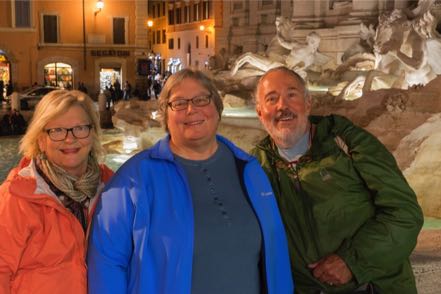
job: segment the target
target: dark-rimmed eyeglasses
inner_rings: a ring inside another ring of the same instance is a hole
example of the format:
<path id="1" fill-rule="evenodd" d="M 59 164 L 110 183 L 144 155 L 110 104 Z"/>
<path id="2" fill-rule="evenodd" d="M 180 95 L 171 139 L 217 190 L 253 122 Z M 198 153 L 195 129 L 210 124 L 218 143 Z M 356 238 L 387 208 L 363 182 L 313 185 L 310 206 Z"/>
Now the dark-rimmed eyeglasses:
<path id="1" fill-rule="evenodd" d="M 90 125 L 83 125 L 75 126 L 71 128 L 54 128 L 46 129 L 44 130 L 52 141 L 62 141 L 66 139 L 69 132 L 71 132 L 74 138 L 79 139 L 84 139 L 88 137 L 93 126 L 89 124 Z"/>
<path id="2" fill-rule="evenodd" d="M 193 106 L 199 107 L 203 107 L 209 104 L 211 100 L 211 95 L 199 95 L 201 96 L 197 96 L 190 99 L 179 99 L 172 101 L 166 104 L 174 111 L 177 111 L 186 110 L 191 101 Z"/>

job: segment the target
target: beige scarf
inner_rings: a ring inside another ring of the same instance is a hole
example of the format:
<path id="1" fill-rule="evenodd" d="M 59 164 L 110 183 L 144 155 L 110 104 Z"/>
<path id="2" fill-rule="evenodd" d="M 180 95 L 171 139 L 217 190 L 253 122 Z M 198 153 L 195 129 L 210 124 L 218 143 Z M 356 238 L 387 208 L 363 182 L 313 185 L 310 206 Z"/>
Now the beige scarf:
<path id="1" fill-rule="evenodd" d="M 37 160 L 37 163 L 39 167 L 45 175 L 52 183 L 52 184 L 67 196 L 78 203 L 90 202 L 88 200 L 94 197 L 97 191 L 100 179 L 100 171 L 98 163 L 94 156 L 90 155 L 88 160 L 87 171 L 79 178 L 68 174 L 65 170 L 48 160 L 45 154 L 41 154 Z"/>

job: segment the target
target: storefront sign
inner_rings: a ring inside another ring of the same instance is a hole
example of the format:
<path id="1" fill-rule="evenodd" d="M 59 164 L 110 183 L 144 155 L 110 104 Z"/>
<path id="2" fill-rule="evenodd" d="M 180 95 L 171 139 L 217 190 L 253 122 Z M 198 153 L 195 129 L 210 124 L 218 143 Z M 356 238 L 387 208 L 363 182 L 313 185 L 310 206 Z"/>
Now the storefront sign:
<path id="1" fill-rule="evenodd" d="M 106 57 L 111 56 L 126 57 L 130 56 L 130 51 L 126 50 L 91 50 L 91 56 L 99 56 Z"/>

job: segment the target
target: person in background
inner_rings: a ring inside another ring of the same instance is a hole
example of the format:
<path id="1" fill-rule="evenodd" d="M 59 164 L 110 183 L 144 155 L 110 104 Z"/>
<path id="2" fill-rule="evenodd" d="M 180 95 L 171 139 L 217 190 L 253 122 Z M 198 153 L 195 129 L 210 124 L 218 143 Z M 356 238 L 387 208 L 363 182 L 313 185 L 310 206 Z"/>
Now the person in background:
<path id="1" fill-rule="evenodd" d="M 118 79 L 116 79 L 113 84 L 114 94 L 115 92 L 115 97 L 114 102 L 115 102 L 119 101 L 122 97 L 122 94 L 121 85 Z"/>
<path id="2" fill-rule="evenodd" d="M 11 123 L 12 129 L 13 134 L 16 135 L 22 134 L 25 132 L 26 128 L 26 124 L 27 124 L 23 116 L 18 110 L 14 109 L 12 111 Z"/>
<path id="3" fill-rule="evenodd" d="M 293 277 L 296 282 L 296 293 L 416 293 L 415 281 L 409 260 L 409 256 L 416 245 L 416 240 L 423 223 L 423 216 L 415 195 L 399 169 L 391 153 L 372 135 L 343 117 L 335 115 L 323 116 L 310 116 L 312 102 L 304 81 L 298 74 L 284 67 L 268 70 L 259 80 L 256 90 L 256 111 L 269 136 L 262 140 L 253 151 L 271 180 L 288 236 Z"/>
<path id="4" fill-rule="evenodd" d="M 106 187 L 98 204 L 91 230 L 88 255 L 89 293 L 211 293 L 248 293 L 292 294 L 293 290 L 285 232 L 270 184 L 258 162 L 223 137 L 216 135 L 223 108 L 222 101 L 213 83 L 202 72 L 185 69 L 170 77 L 161 94 L 159 105 L 165 127 L 169 134 L 150 149 L 142 151 L 124 164 Z"/>
<path id="5" fill-rule="evenodd" d="M 102 153 L 99 119 L 92 100 L 80 91 L 55 90 L 44 96 L 37 106 L 28 129 L 20 144 L 20 151 L 24 156 L 17 167 L 12 170 L 0 188 L 0 293 L 33 293 L 37 294 L 58 293 L 87 293 L 87 279 L 85 257 L 86 232 L 92 215 L 96 197 L 113 172 L 104 165 L 99 165 L 98 160 Z"/>
<path id="6" fill-rule="evenodd" d="M 78 85 L 78 90 L 86 94 L 88 93 L 88 92 L 87 88 L 83 82 L 79 82 Z"/>
<path id="7" fill-rule="evenodd" d="M 106 99 L 106 109 L 110 109 L 112 105 L 112 96 L 111 87 L 113 86 L 106 85 L 104 90 L 103 93 L 105 95 Z"/>
<path id="8" fill-rule="evenodd" d="M 123 94 L 123 99 L 125 100 L 129 100 L 131 96 L 132 88 L 131 84 L 127 81 L 126 81 L 124 85 Z"/>
<path id="9" fill-rule="evenodd" d="M 162 77 L 160 73 L 159 72 L 155 74 L 153 84 L 153 90 L 155 98 L 155 99 L 159 99 L 158 98 L 161 92 L 162 88 Z"/>
<path id="10" fill-rule="evenodd" d="M 0 134 L 5 135 L 12 135 L 12 123 L 13 109 L 10 109 L 10 111 L 3 115 L 1 122 L 0 129 Z"/>
<path id="11" fill-rule="evenodd" d="M 14 91 L 12 82 L 10 79 L 6 87 L 6 96 L 10 96 L 13 92 Z"/>

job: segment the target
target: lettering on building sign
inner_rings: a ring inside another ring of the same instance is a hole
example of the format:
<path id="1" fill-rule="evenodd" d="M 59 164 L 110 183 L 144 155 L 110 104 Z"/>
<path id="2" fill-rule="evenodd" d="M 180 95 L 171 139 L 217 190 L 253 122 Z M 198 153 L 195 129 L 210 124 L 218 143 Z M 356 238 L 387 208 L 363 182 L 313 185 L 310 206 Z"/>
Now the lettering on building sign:
<path id="1" fill-rule="evenodd" d="M 106 57 L 111 56 L 126 57 L 130 56 L 130 51 L 124 50 L 91 50 L 91 56 L 99 56 Z"/>

